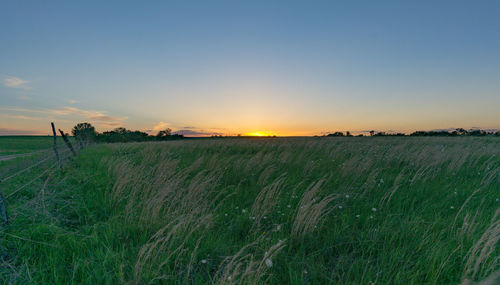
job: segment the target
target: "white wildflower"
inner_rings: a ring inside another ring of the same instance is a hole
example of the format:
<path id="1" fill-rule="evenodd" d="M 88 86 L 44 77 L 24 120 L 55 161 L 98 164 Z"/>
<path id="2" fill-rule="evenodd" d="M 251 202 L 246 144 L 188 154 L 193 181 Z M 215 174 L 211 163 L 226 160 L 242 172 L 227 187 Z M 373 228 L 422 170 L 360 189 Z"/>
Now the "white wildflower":
<path id="1" fill-rule="evenodd" d="M 279 231 L 281 230 L 281 225 L 277 225 L 276 230 Z"/>
<path id="2" fill-rule="evenodd" d="M 450 206 L 450 209 L 454 209 L 454 206 Z"/>
<path id="3" fill-rule="evenodd" d="M 350 198 L 350 195 L 348 194 L 345 195 L 346 198 Z"/>
<path id="4" fill-rule="evenodd" d="M 206 264 L 208 261 L 206 259 L 202 259 L 201 262 L 202 264 Z"/>
<path id="5" fill-rule="evenodd" d="M 246 213 L 248 211 L 246 209 L 242 209 L 242 213 Z"/>
<path id="6" fill-rule="evenodd" d="M 370 209 L 374 212 L 376 212 L 378 210 L 375 208 Z"/>
<path id="7" fill-rule="evenodd" d="M 373 216 L 370 216 L 370 219 L 373 219 Z"/>
<path id="8" fill-rule="evenodd" d="M 357 216 L 356 214 L 356 218 L 359 218 L 360 217 L 359 213 Z"/>
<path id="9" fill-rule="evenodd" d="M 273 266 L 273 263 L 271 259 L 267 258 L 265 261 L 266 266 L 269 267 L 269 268 Z"/>
<path id="10" fill-rule="evenodd" d="M 340 205 L 337 207 L 340 209 L 342 209 L 342 206 Z"/>
<path id="11" fill-rule="evenodd" d="M 286 206 L 289 208 L 291 208 L 291 205 L 289 204 Z"/>

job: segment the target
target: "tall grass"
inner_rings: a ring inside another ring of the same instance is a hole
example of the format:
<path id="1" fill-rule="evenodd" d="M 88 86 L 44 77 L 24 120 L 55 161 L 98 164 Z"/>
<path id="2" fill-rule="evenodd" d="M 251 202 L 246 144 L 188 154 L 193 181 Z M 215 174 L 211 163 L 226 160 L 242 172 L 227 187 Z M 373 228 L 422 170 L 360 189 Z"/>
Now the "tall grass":
<path id="1" fill-rule="evenodd" d="M 416 284 L 471 283 L 498 279 L 500 251 L 498 247 L 500 236 L 500 140 L 492 138 L 310 138 L 306 139 L 247 139 L 191 141 L 107 145 L 88 150 L 63 171 L 57 171 L 41 178 L 38 184 L 13 196 L 13 225 L 1 230 L 2 276 L 7 282 L 75 283 L 86 282 L 152 284 L 249 284 L 256 283 Z M 7 194 L 23 181 L 14 181 L 4 190 Z"/>

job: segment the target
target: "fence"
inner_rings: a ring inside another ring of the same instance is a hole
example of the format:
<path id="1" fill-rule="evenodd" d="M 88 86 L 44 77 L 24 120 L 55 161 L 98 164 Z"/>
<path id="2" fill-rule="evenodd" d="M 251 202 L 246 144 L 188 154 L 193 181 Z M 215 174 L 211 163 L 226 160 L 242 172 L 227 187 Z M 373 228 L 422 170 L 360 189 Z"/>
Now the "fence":
<path id="1" fill-rule="evenodd" d="M 66 160 L 71 156 L 76 156 L 77 154 L 67 136 L 63 131 L 59 129 L 62 138 L 67 148 L 63 150 L 59 150 L 57 144 L 57 138 L 54 123 L 51 123 L 54 139 L 53 148 L 41 150 L 31 153 L 34 156 L 38 155 L 40 159 L 37 159 L 27 166 L 17 169 L 12 173 L 0 178 L 0 216 L 1 222 L 4 226 L 9 224 L 9 218 L 7 206 L 8 206 L 7 200 L 14 195 L 27 187 L 44 175 L 57 170 L 57 166 L 62 169 L 65 160 Z M 18 187 L 4 196 L 2 187 L 4 183 L 20 175 L 43 165 L 47 165 L 46 169 L 44 170 L 38 175 L 32 179 Z M 28 155 L 24 154 L 19 157 L 25 157 Z"/>

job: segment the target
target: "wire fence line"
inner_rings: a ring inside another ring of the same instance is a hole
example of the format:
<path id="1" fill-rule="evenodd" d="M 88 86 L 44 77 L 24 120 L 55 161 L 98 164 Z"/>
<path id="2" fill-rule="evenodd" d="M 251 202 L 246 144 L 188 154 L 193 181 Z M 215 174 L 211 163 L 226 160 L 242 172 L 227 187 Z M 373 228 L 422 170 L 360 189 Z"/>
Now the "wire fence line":
<path id="1" fill-rule="evenodd" d="M 45 174 L 51 170 L 53 170 L 56 165 L 57 167 L 57 163 L 54 163 L 54 164 L 41 173 L 36 177 L 23 185 L 17 189 L 4 196 L 5 199 L 10 197 L 22 190 L 26 187 L 33 183 L 33 182 L 37 180 Z"/>
<path id="2" fill-rule="evenodd" d="M 52 158 L 53 159 L 56 157 L 53 155 L 48 155 L 48 156 L 36 162 L 31 165 L 16 172 L 4 178 L 0 178 L 0 182 L 5 182 L 27 171 L 35 167 Z M 68 151 L 70 150 L 64 150 L 60 152 L 62 153 L 61 154 L 70 152 Z"/>
<path id="3" fill-rule="evenodd" d="M 8 204 L 6 199 L 11 197 L 36 181 L 50 171 L 55 171 L 57 165 L 61 166 L 61 161 L 69 157 L 71 153 L 70 154 L 70 149 L 66 149 L 59 152 L 60 156 L 56 158 L 55 154 L 48 154 L 47 156 L 35 161 L 30 165 L 24 168 L 19 170 L 12 174 L 4 178 L 0 178 L 0 187 L 2 183 L 19 176 L 20 175 L 27 172 L 35 167 L 43 165 L 44 162 L 49 162 L 52 160 L 56 160 L 39 174 L 34 178 L 29 181 L 18 187 L 13 191 L 4 196 L 1 187 L 0 190 L 0 217 L 4 225 L 8 225 L 10 221 L 7 210 L 7 206 Z"/>

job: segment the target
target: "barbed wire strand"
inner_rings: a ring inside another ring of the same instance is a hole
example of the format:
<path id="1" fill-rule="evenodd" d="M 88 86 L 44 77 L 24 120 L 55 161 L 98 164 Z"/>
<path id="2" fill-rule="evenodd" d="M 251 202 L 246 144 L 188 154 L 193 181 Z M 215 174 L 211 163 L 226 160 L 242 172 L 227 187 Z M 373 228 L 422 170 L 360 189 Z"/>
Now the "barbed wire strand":
<path id="1" fill-rule="evenodd" d="M 14 191 L 6 195 L 5 194 L 5 199 L 6 199 L 17 193 L 41 177 L 46 173 L 54 168 L 57 164 L 58 163 L 54 163 L 51 167 L 48 168 L 39 175 L 33 179 L 31 180 L 27 183 L 23 185 Z"/>
<path id="2" fill-rule="evenodd" d="M 1 179 L 0 178 L 0 182 L 4 182 L 17 176 L 25 172 L 34 167 L 39 165 L 44 162 L 50 159 L 56 157 L 51 155 L 50 155 L 45 158 L 23 169 L 5 178 Z M 66 153 L 70 150 L 64 150 L 60 152 L 62 153 L 60 154 Z"/>

